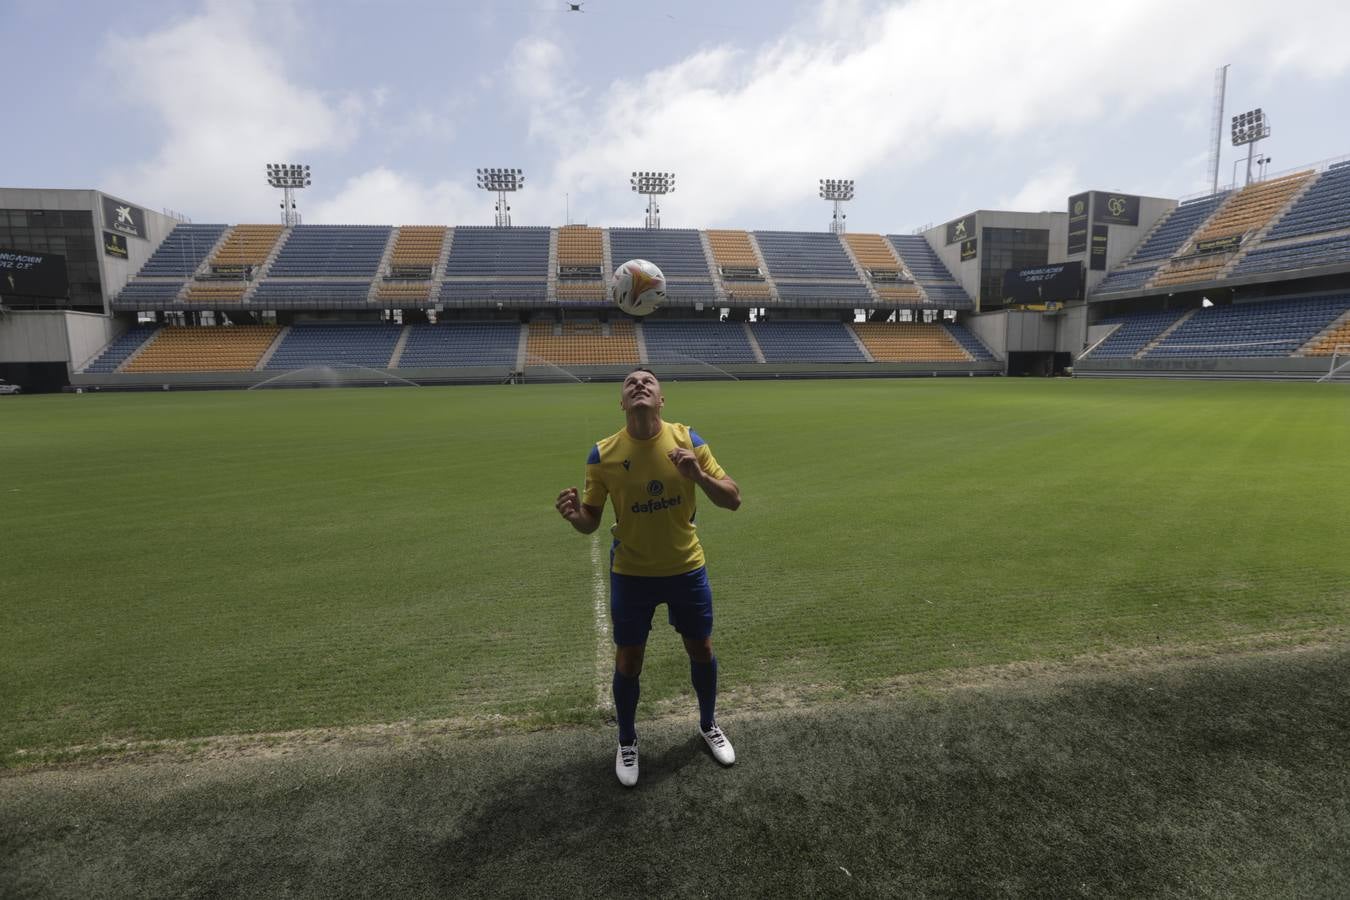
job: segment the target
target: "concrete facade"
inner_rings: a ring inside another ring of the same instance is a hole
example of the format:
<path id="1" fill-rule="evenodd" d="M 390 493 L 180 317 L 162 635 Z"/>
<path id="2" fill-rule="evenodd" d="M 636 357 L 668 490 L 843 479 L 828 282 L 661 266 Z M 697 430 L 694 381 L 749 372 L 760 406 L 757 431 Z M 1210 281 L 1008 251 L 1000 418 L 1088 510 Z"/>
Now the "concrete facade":
<path id="1" fill-rule="evenodd" d="M 134 203 L 91 189 L 50 189 L 0 188 L 0 210 L 85 211 L 91 213 L 96 244 L 95 255 L 99 262 L 100 283 L 105 315 L 111 311 L 111 300 L 139 270 L 178 223 L 175 219 Z M 128 258 L 122 259 L 107 255 L 102 246 L 101 235 L 105 231 L 102 200 L 105 196 L 121 205 L 132 206 L 143 214 L 145 237 L 125 236 Z M 9 249 L 26 250 L 46 253 L 51 251 L 33 247 L 18 246 Z"/>

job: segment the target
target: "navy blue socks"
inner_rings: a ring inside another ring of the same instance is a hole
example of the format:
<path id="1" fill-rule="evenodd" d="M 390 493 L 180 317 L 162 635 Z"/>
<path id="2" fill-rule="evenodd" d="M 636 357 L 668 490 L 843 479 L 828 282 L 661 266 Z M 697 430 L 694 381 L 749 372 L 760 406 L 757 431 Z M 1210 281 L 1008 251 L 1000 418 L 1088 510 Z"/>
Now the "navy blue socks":
<path id="1" fill-rule="evenodd" d="M 640 692 L 640 678 L 623 676 L 616 668 L 613 678 L 613 694 L 619 730 L 619 744 L 628 745 L 636 742 L 635 716 Z"/>
<path id="2" fill-rule="evenodd" d="M 706 731 L 714 724 L 717 687 L 717 677 L 718 665 L 715 655 L 708 663 L 700 663 L 690 659 L 691 681 L 697 695 L 699 705 L 701 730 Z"/>

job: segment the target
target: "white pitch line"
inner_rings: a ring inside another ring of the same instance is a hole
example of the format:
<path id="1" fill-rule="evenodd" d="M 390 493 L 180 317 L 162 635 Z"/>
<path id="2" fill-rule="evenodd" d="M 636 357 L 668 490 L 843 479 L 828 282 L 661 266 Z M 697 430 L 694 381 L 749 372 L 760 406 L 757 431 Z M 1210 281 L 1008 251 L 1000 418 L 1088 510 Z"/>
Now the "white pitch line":
<path id="1" fill-rule="evenodd" d="M 606 573 L 602 563 L 601 539 L 599 534 L 593 534 L 591 550 L 594 615 L 597 644 L 595 663 L 596 673 L 596 708 L 604 712 L 612 707 L 612 687 L 613 653 L 609 633 L 609 617 L 607 597 Z"/>

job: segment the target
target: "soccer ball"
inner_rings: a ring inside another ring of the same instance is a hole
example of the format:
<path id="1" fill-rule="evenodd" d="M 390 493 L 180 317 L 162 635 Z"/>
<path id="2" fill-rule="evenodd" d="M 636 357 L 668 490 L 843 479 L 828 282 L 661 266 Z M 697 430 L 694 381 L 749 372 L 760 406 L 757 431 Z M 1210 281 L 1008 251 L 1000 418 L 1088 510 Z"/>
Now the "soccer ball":
<path id="1" fill-rule="evenodd" d="M 616 269 L 611 287 L 611 299 L 622 311 L 635 316 L 645 316 L 651 313 L 664 302 L 666 295 L 666 280 L 660 269 L 654 264 L 646 260 L 634 259 L 623 263 Z"/>

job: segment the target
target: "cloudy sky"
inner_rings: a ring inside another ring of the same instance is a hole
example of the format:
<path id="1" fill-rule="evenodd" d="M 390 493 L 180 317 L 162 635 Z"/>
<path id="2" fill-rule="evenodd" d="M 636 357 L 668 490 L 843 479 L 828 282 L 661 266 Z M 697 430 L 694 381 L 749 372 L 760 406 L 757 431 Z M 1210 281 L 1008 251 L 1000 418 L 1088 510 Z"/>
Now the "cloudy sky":
<path id="1" fill-rule="evenodd" d="M 478 166 L 519 166 L 527 182 L 513 204 L 514 223 L 641 224 L 645 203 L 628 189 L 631 169 L 675 170 L 679 186 L 662 207 L 665 226 L 824 230 L 829 208 L 815 194 L 820 177 L 854 178 L 858 196 L 849 206 L 849 230 L 903 232 L 979 209 L 1062 210 L 1068 194 L 1094 188 L 1176 198 L 1205 190 L 1214 69 L 1230 62 L 1221 181 L 1230 180 L 1235 149 L 1227 145 L 1227 116 L 1259 105 L 1271 116 L 1270 173 L 1350 153 L 1350 5 L 1340 0 L 1181 2 L 1177 0 L 956 0 L 775 2 L 587 0 L 578 14 L 560 0 L 444 0 L 422 3 L 300 0 L 113 4 L 35 0 L 0 0 L 10 88 L 0 182 L 11 187 L 97 188 L 151 208 L 176 210 L 199 222 L 274 222 L 279 199 L 265 181 L 266 162 L 303 162 L 313 166 L 314 184 L 299 200 L 306 223 L 489 224 L 493 199 L 473 186 Z"/>

